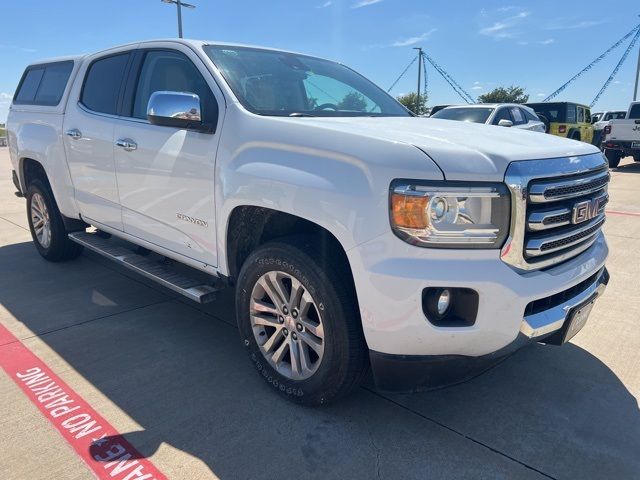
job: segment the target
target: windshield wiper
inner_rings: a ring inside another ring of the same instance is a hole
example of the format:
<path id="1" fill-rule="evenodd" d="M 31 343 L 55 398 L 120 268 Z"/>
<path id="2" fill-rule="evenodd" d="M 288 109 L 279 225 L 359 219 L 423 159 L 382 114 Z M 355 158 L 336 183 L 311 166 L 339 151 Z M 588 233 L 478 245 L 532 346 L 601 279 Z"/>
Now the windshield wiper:
<path id="1" fill-rule="evenodd" d="M 314 117 L 317 115 L 314 115 L 306 113 L 296 112 L 292 112 L 294 113 L 289 114 L 289 117 Z"/>

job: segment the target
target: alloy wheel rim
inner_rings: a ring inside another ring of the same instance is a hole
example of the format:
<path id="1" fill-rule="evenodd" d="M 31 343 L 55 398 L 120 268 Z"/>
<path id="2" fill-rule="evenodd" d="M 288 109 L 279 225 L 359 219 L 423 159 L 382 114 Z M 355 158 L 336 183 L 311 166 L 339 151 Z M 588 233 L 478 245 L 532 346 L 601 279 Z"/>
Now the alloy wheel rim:
<path id="1" fill-rule="evenodd" d="M 318 305 L 310 293 L 296 277 L 281 271 L 270 271 L 261 276 L 254 285 L 250 301 L 250 317 L 253 334 L 263 356 L 275 370 L 287 378 L 293 380 L 303 380 L 313 375 L 319 367 L 322 361 L 325 347 L 323 322 Z"/>
<path id="2" fill-rule="evenodd" d="M 44 248 L 48 248 L 51 243 L 51 229 L 49 213 L 45 202 L 41 194 L 36 193 L 32 196 L 31 205 L 31 218 L 33 227 L 38 243 Z"/>

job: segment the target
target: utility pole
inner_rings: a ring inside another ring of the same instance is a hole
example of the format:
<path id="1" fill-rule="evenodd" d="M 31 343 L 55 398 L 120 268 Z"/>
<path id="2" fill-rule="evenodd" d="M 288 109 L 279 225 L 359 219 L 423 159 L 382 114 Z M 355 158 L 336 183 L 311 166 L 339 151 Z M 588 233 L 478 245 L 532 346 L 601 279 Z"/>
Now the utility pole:
<path id="1" fill-rule="evenodd" d="M 637 101 L 638 99 L 638 91 L 640 80 L 640 45 L 638 48 L 638 58 L 636 76 L 633 101 Z"/>
<path id="2" fill-rule="evenodd" d="M 186 3 L 181 0 L 160 0 L 164 3 L 175 4 L 177 8 L 178 34 L 179 38 L 183 38 L 182 17 L 182 7 L 193 9 L 196 9 L 195 5 L 190 4 Z"/>
<path id="3" fill-rule="evenodd" d="M 416 111 L 416 115 L 420 115 L 421 105 L 421 79 L 423 55 L 423 49 L 420 47 L 415 47 L 412 49 L 418 50 L 418 84 L 417 88 Z"/>

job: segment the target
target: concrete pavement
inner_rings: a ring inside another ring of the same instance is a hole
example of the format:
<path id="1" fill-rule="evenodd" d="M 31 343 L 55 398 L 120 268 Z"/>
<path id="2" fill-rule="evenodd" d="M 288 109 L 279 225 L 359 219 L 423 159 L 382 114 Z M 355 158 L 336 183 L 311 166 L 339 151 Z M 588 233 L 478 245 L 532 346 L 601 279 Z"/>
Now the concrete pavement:
<path id="1" fill-rule="evenodd" d="M 38 257 L 27 229 L 24 201 L 13 196 L 7 148 L 0 150 L 0 321 L 169 478 L 271 479 L 284 477 L 353 479 L 496 478 L 640 478 L 640 332 L 638 326 L 640 315 L 640 217 L 628 213 L 640 213 L 640 165 L 627 161 L 612 173 L 610 213 L 606 227 L 612 253 L 609 263 L 612 279 L 605 296 L 598 302 L 584 330 L 562 348 L 535 345 L 520 352 L 487 373 L 465 384 L 434 392 L 411 395 L 382 395 L 365 386 L 342 403 L 317 410 L 298 407 L 277 398 L 254 372 L 236 332 L 232 290 L 225 291 L 220 300 L 203 308 L 87 252 L 69 264 L 50 264 Z M 93 478 L 92 473 L 4 371 L 0 375 L 0 477 L 10 479 Z"/>

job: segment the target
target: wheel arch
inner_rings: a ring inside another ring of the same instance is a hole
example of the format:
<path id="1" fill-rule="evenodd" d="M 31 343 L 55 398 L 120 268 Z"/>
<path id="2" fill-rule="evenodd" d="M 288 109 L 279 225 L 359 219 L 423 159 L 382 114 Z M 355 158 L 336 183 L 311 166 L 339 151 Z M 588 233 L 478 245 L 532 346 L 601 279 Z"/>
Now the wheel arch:
<path id="1" fill-rule="evenodd" d="M 343 263 L 353 281 L 353 276 L 347 255 L 343 246 L 336 236 L 325 227 L 306 219 L 283 211 L 252 205 L 241 205 L 234 208 L 228 217 L 224 252 L 226 258 L 227 274 L 233 283 L 236 279 L 244 261 L 256 248 L 267 242 L 291 236 L 310 235 L 314 236 L 324 253 Z"/>

